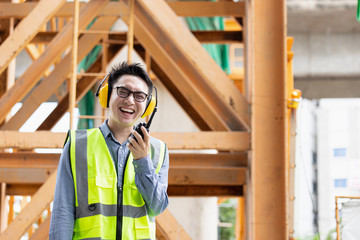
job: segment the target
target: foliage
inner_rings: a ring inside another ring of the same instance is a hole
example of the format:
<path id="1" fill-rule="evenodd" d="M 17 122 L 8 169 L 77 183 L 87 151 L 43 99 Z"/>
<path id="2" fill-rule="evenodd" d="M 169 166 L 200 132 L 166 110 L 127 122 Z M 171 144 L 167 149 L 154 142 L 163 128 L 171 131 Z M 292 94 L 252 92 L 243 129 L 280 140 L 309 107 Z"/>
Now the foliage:
<path id="1" fill-rule="evenodd" d="M 236 213 L 237 199 L 230 199 L 219 205 L 219 219 L 221 223 L 231 223 L 232 227 L 219 227 L 218 230 L 219 240 L 234 240 L 235 238 L 235 229 Z"/>

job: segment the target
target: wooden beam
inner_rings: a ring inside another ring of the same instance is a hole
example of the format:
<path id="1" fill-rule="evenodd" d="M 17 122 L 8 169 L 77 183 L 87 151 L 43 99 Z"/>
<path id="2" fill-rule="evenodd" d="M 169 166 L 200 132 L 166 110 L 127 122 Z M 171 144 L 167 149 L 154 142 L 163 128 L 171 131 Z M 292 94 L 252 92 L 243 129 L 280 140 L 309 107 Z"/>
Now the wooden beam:
<path id="1" fill-rule="evenodd" d="M 200 2 L 192 2 L 168 1 L 167 3 L 173 10 L 178 16 L 189 17 L 198 17 L 202 16 L 206 17 L 219 16 L 228 16 L 241 17 L 245 16 L 244 2 L 207 2 L 206 1 Z M 26 2 L 18 4 L 8 3 L 0 3 L 0 18 L 8 18 L 12 17 L 17 18 L 22 18 L 28 15 L 31 11 L 38 3 L 32 2 Z M 54 17 L 63 17 L 68 18 L 73 16 L 73 6 L 71 2 L 67 2 L 55 13 Z M 119 15 L 120 9 L 121 7 L 119 3 L 115 2 L 110 2 L 104 9 L 101 14 L 103 16 L 110 16 Z M 81 8 L 85 3 L 80 3 Z"/>
<path id="2" fill-rule="evenodd" d="M 251 144 L 252 148 L 251 155 L 251 172 L 247 187 L 250 193 L 247 197 L 248 205 L 248 220 L 247 239 L 268 239 L 270 235 L 272 239 L 289 240 L 288 225 L 287 159 L 286 122 L 287 101 L 286 94 L 286 69 L 287 65 L 286 36 L 286 0 L 280 0 L 254 1 L 246 1 L 247 23 L 245 28 L 247 37 L 246 42 L 247 51 L 246 70 L 251 74 L 247 75 L 248 81 L 252 82 L 252 119 Z"/>
<path id="3" fill-rule="evenodd" d="M 0 153 L 0 168 L 29 168 L 52 169 L 56 169 L 59 161 L 60 154 L 48 153 L 21 152 L 16 152 L 12 153 Z"/>
<path id="4" fill-rule="evenodd" d="M 43 74 L 44 71 L 49 68 L 56 59 L 68 46 L 70 42 L 72 32 L 72 28 L 73 24 L 69 23 L 63 29 L 61 33 L 56 36 L 53 40 L 47 47 L 45 51 L 25 72 L 22 76 L 17 79 L 16 84 L 3 95 L 0 99 L 0 123 L 4 120 L 6 114 L 10 112 L 11 108 L 27 94 L 37 82 Z M 80 16 L 79 28 L 84 29 L 94 17 L 101 11 L 103 7 L 107 4 L 108 0 L 98 1 L 91 1 L 84 6 L 81 11 Z"/>
<path id="5" fill-rule="evenodd" d="M 239 130 L 248 129 L 249 117 L 249 106 L 246 100 L 234 86 L 232 82 L 209 55 L 197 40 L 192 36 L 190 32 L 178 19 L 172 10 L 162 1 L 156 0 L 150 4 L 145 1 L 136 1 L 135 8 L 135 35 L 141 43 L 151 54 L 154 58 L 162 67 L 165 73 L 169 75 L 174 83 L 178 88 L 182 89 L 183 94 L 193 102 L 197 111 L 204 117 L 213 130 Z M 127 5 L 121 1 L 124 9 L 127 9 Z M 123 16 L 126 22 L 126 13 Z"/>
<path id="6" fill-rule="evenodd" d="M 171 167 L 177 167 L 186 166 L 190 167 L 194 166 L 213 167 L 247 167 L 248 155 L 246 152 L 238 152 L 234 153 L 226 152 L 220 152 L 215 154 L 193 153 L 174 153 L 170 152 Z M 1 154 L 0 157 L 1 159 Z"/>
<path id="7" fill-rule="evenodd" d="M 243 186 L 229 186 L 209 185 L 169 185 L 168 188 L 167 192 L 170 197 L 186 197 L 184 196 L 191 197 L 215 197 L 213 196 L 222 197 L 226 197 L 243 196 L 244 192 L 243 190 Z"/>
<path id="8" fill-rule="evenodd" d="M 210 197 L 219 196 L 226 197 L 243 196 L 244 194 L 243 186 L 230 186 L 208 185 L 169 185 L 167 192 L 170 197 L 178 197 L 182 196 L 193 197 Z M 31 195 L 35 194 L 37 190 L 41 187 L 41 184 L 19 184 L 13 183 L 11 184 L 7 184 L 6 195 L 14 196 L 17 195 Z"/>
<path id="9" fill-rule="evenodd" d="M 66 79 L 68 77 L 71 70 L 71 53 L 68 53 L 56 66 L 49 76 L 42 80 L 39 84 L 35 86 L 31 92 L 23 102 L 21 107 L 11 119 L 4 124 L 1 128 L 3 130 L 18 130 L 26 121 L 40 105 L 43 102 L 47 101 L 52 94 L 52 93 L 56 91 Z M 100 41 L 102 37 L 101 35 L 87 35 L 81 37 L 79 41 L 78 62 L 86 56 L 93 47 L 97 45 Z M 110 29 L 113 24 L 115 23 L 116 19 L 115 17 L 110 17 L 106 18 L 100 18 L 92 25 L 90 29 L 97 30 Z M 88 90 L 93 86 L 88 86 Z"/>
<path id="10" fill-rule="evenodd" d="M 18 195 L 25 196 L 29 196 L 35 194 L 41 186 L 43 184 L 28 184 L 30 183 L 22 184 L 16 184 L 12 183 L 14 184 L 7 184 L 6 194 L 10 196 L 14 196 Z"/>
<path id="11" fill-rule="evenodd" d="M 37 184 L 44 183 L 51 173 L 57 169 L 50 169 L 52 168 L 47 169 L 33 168 L 0 168 L 0 182 L 4 182 L 14 184 Z"/>
<path id="12" fill-rule="evenodd" d="M 44 222 L 40 225 L 33 235 L 28 239 L 30 240 L 44 240 L 48 239 L 49 234 L 50 222 L 51 218 L 49 212 L 48 215 Z"/>
<path id="13" fill-rule="evenodd" d="M 245 132 L 188 132 L 184 133 L 172 132 L 174 133 L 166 132 L 153 132 L 150 134 L 154 137 L 161 139 L 166 142 L 169 149 L 187 150 L 214 149 L 221 151 L 236 151 L 240 152 L 249 150 L 249 133 Z M 28 132 L 8 131 L 0 131 L 0 148 L 18 148 L 22 149 L 45 148 L 62 148 L 66 137 L 66 133 L 53 132 L 47 131 Z"/>
<path id="14" fill-rule="evenodd" d="M 8 205 L 6 198 L 6 183 L 2 182 L 0 182 L 0 234 L 2 233 L 7 226 L 7 217 L 8 213 L 7 208 L 7 203 Z"/>
<path id="15" fill-rule="evenodd" d="M 9 64 L 24 48 L 31 40 L 41 28 L 54 14 L 65 2 L 65 0 L 44 0 L 38 3 L 27 16 L 17 25 L 15 30 L 11 34 L 0 46 L 1 57 L 0 60 L 0 74 L 4 71 Z M 38 16 L 41 14 L 41 17 Z"/>
<path id="16" fill-rule="evenodd" d="M 157 230 L 156 235 L 157 239 L 162 240 L 175 240 L 179 239 L 184 240 L 191 240 L 191 238 L 173 216 L 167 208 L 165 211 L 156 217 L 156 228 Z"/>
<path id="17" fill-rule="evenodd" d="M 17 216 L 9 225 L 7 229 L 0 235 L 0 240 L 8 240 L 19 239 L 26 231 L 39 217 L 42 213 L 49 205 L 53 199 L 54 192 L 55 188 L 56 178 L 56 171 L 54 171 L 32 198 L 31 202 L 27 204 L 27 205 Z"/>
<path id="18" fill-rule="evenodd" d="M 174 153 L 170 152 L 169 154 L 171 161 L 171 167 L 243 167 L 247 167 L 247 153 L 243 152 L 230 153 L 228 152 L 222 152 L 214 154 L 210 153 Z M 7 153 L 0 153 L 0 168 L 16 168 L 49 169 L 56 169 L 60 158 L 60 153 L 43 153 L 27 152 L 19 151 L 21 152 Z"/>
<path id="19" fill-rule="evenodd" d="M 169 184 L 174 185 L 222 185 L 233 186 L 244 185 L 246 181 L 246 168 L 242 167 L 215 167 L 217 168 L 209 167 L 171 167 L 169 170 L 169 176 L 168 180 Z"/>
<path id="20" fill-rule="evenodd" d="M 246 167 L 200 167 L 184 166 L 180 167 L 170 167 L 168 181 L 169 185 L 210 185 L 233 186 L 245 185 L 246 173 Z M 56 169 L 52 168 L 0 168 L 0 182 L 3 182 L 13 184 L 37 184 L 45 182 L 46 178 Z"/>
<path id="21" fill-rule="evenodd" d="M 243 43 L 242 31 L 221 31 L 215 30 L 213 31 L 191 31 L 194 36 L 203 44 L 209 43 L 220 44 Z M 58 32 L 54 31 L 49 32 L 41 32 L 37 33 L 35 37 L 32 39 L 31 43 L 36 44 L 48 44 L 55 37 Z M 110 32 L 106 35 L 108 35 L 109 44 L 126 44 L 126 32 Z M 135 45 L 140 44 L 135 38 L 134 43 Z M 93 33 L 85 33 L 87 32 L 81 34 L 84 35 L 95 34 Z M 105 34 L 107 33 L 102 33 Z"/>
<path id="22" fill-rule="evenodd" d="M 204 17 L 227 16 L 232 16 L 241 17 L 245 16 L 244 2 L 224 2 L 226 1 L 220 2 L 213 2 L 195 1 L 191 2 L 173 1 L 168 1 L 167 3 L 178 16 L 189 17 Z"/>

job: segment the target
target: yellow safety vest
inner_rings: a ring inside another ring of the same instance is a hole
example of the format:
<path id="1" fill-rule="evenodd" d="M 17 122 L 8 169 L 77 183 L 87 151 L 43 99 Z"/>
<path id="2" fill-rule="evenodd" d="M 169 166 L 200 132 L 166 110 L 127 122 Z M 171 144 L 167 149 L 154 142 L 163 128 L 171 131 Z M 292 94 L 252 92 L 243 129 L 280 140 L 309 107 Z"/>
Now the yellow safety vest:
<path id="1" fill-rule="evenodd" d="M 75 196 L 75 219 L 73 239 L 116 239 L 117 209 L 117 175 L 113 161 L 103 136 L 99 128 L 94 129 L 70 131 L 70 150 L 71 168 L 74 180 Z M 143 199 L 135 184 L 135 173 L 133 163 L 133 157 L 130 151 L 124 172 L 123 199 L 122 240 L 145 239 L 155 240 L 155 218 L 148 216 L 147 210 Z M 152 137 L 150 152 L 154 166 L 157 166 L 156 173 L 159 172 L 164 160 L 165 154 L 165 143 Z"/>

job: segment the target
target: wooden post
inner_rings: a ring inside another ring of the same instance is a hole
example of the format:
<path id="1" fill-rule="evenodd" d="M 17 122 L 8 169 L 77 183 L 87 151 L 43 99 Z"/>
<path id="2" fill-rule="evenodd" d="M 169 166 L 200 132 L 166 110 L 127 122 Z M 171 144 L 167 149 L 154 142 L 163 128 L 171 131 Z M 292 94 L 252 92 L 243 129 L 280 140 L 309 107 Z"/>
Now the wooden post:
<path id="1" fill-rule="evenodd" d="M 74 0 L 74 15 L 73 20 L 74 18 L 73 31 L 73 36 L 72 57 L 72 75 L 70 79 L 69 90 L 69 96 L 70 100 L 69 101 L 70 123 L 70 129 L 75 129 L 74 122 L 74 111 L 76 99 L 76 94 L 77 72 L 77 60 L 78 44 L 79 12 L 79 2 L 78 0 Z"/>
<path id="2" fill-rule="evenodd" d="M 128 33 L 127 35 L 128 51 L 127 60 L 129 64 L 132 60 L 133 43 L 134 33 L 134 0 L 130 0 L 129 13 Z"/>
<path id="3" fill-rule="evenodd" d="M 0 234 L 4 231 L 7 226 L 7 211 L 6 190 L 6 183 L 0 183 Z"/>
<path id="4" fill-rule="evenodd" d="M 254 0 L 246 0 L 246 47 L 246 60 L 247 82 L 251 83 L 252 94 L 251 99 L 252 112 L 251 121 L 251 161 L 249 178 L 247 184 L 247 194 L 246 198 L 248 202 L 247 213 L 248 224 L 247 229 L 247 239 L 265 239 L 288 240 L 288 194 L 287 143 L 286 139 L 287 129 L 286 113 L 287 109 L 286 88 L 286 0 L 270 0 L 266 1 Z"/>

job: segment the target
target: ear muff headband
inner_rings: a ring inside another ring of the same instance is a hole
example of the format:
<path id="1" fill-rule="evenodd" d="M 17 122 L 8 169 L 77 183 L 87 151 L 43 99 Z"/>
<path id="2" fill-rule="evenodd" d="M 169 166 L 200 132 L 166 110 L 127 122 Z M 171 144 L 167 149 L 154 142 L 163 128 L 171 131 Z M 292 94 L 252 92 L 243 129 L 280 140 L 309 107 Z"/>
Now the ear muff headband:
<path id="1" fill-rule="evenodd" d="M 156 101 L 157 102 L 155 97 L 154 96 L 150 96 L 149 99 L 150 99 L 147 103 L 147 105 L 143 114 L 141 117 L 142 118 L 143 118 L 150 115 L 153 111 L 156 105 Z"/>
<path id="2" fill-rule="evenodd" d="M 108 83 L 107 83 L 102 87 L 103 84 L 107 78 L 110 74 L 109 72 L 103 79 L 100 84 L 95 95 L 96 96 L 99 98 L 100 105 L 104 108 L 108 108 L 109 98 L 108 100 L 109 96 L 108 90 L 109 92 Z"/>

